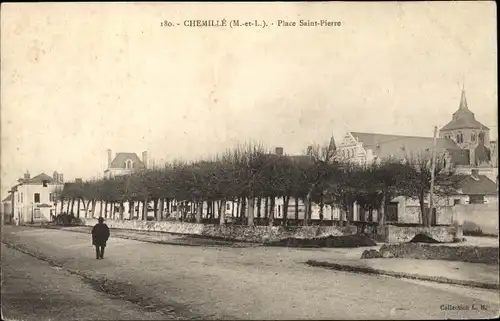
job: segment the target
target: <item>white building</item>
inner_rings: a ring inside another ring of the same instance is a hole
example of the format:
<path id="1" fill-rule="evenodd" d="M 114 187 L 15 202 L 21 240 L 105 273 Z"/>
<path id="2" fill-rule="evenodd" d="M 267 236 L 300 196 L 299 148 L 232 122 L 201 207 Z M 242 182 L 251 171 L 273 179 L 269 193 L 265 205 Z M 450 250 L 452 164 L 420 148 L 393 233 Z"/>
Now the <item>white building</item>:
<path id="1" fill-rule="evenodd" d="M 54 172 L 52 177 L 43 173 L 31 178 L 29 171 L 23 177 L 19 179 L 17 184 L 11 188 L 11 196 L 7 198 L 3 201 L 3 208 L 13 212 L 13 220 L 19 224 L 25 223 L 51 221 L 51 215 L 55 215 L 56 194 L 58 190 L 62 190 L 64 182 L 62 174 Z"/>

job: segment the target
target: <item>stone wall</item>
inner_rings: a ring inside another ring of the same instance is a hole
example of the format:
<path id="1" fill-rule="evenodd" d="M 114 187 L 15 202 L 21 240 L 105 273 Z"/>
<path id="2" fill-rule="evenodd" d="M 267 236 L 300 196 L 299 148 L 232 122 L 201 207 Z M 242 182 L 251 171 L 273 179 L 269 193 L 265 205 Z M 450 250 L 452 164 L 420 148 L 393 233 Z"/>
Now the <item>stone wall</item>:
<path id="1" fill-rule="evenodd" d="M 462 230 L 460 226 L 433 226 L 429 227 L 417 226 L 402 226 L 387 225 L 383 226 L 378 226 L 377 229 L 378 240 L 382 242 L 395 243 L 410 242 L 417 234 L 425 234 L 440 242 L 452 242 L 456 238 L 461 238 L 463 235 Z"/>
<path id="2" fill-rule="evenodd" d="M 455 205 L 453 208 L 453 215 L 454 219 L 459 225 L 463 225 L 465 221 L 472 222 L 478 225 L 484 233 L 490 234 L 499 235 L 499 214 L 498 203 L 491 203 L 487 204 L 473 204 Z"/>
<path id="3" fill-rule="evenodd" d="M 387 244 L 382 246 L 379 252 L 381 257 L 387 257 L 432 260 L 441 260 L 458 261 L 474 263 L 483 263 L 487 264 L 498 265 L 499 259 L 499 249 L 492 247 L 478 247 L 456 246 L 437 246 L 415 243 L 405 243 L 401 244 Z"/>
<path id="4" fill-rule="evenodd" d="M 124 229 L 161 232 L 180 234 L 198 235 L 225 239 L 252 242 L 272 242 L 292 237 L 306 239 L 330 236 L 337 236 L 352 235 L 356 234 L 357 230 L 356 226 L 313 226 L 286 228 L 275 226 L 271 227 L 267 226 L 246 226 L 224 225 L 206 225 L 202 224 L 168 221 L 151 221 L 129 220 L 105 220 L 108 227 L 116 229 Z M 96 219 L 85 219 L 83 223 L 88 226 L 92 226 L 98 223 Z"/>

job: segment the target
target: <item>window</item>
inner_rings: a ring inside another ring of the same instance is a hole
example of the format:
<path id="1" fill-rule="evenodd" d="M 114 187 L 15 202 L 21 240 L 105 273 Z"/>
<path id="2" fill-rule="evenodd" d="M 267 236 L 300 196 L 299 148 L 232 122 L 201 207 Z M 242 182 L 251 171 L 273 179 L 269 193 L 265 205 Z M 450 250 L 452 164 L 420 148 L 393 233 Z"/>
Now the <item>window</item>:
<path id="1" fill-rule="evenodd" d="M 48 181 L 47 180 L 43 180 L 43 187 L 48 187 Z"/>
<path id="2" fill-rule="evenodd" d="M 278 205 L 278 216 L 281 216 L 281 205 Z"/>
<path id="3" fill-rule="evenodd" d="M 54 193 L 49 193 L 49 200 L 50 202 L 54 202 L 55 200 Z"/>
<path id="4" fill-rule="evenodd" d="M 231 210 L 231 204 L 229 203 L 226 204 L 226 209 L 227 211 Z"/>
<path id="5" fill-rule="evenodd" d="M 34 202 L 36 203 L 40 203 L 40 193 L 35 193 L 34 196 Z"/>
<path id="6" fill-rule="evenodd" d="M 456 139 L 457 143 L 463 143 L 463 135 L 460 131 L 458 134 L 457 132 Z"/>
<path id="7" fill-rule="evenodd" d="M 23 203 L 23 194 L 21 191 L 20 195 L 21 199 L 21 203 Z"/>
<path id="8" fill-rule="evenodd" d="M 483 204 L 484 202 L 484 195 L 469 195 L 469 204 Z"/>
<path id="9" fill-rule="evenodd" d="M 40 219 L 41 217 L 40 209 L 34 209 L 34 219 Z"/>
<path id="10" fill-rule="evenodd" d="M 477 137 L 476 135 L 477 134 L 473 132 L 471 135 L 471 141 L 474 142 L 475 142 Z"/>
<path id="11" fill-rule="evenodd" d="M 454 205 L 459 205 L 460 203 L 460 199 L 454 199 Z"/>
<path id="12" fill-rule="evenodd" d="M 387 207 L 386 220 L 388 222 L 398 222 L 398 203 L 396 202 L 390 202 Z"/>

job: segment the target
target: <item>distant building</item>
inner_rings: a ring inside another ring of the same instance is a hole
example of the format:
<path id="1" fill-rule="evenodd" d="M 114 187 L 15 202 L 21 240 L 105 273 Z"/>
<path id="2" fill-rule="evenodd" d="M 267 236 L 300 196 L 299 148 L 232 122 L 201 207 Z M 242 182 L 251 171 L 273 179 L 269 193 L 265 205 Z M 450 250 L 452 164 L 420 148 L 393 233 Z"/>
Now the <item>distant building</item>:
<path id="1" fill-rule="evenodd" d="M 64 184 L 63 175 L 56 172 L 54 172 L 52 177 L 44 173 L 42 173 L 32 178 L 29 172 L 26 172 L 23 178 L 18 179 L 18 183 L 10 189 L 10 195 L 2 201 L 2 206 L 4 214 L 13 212 L 13 220 L 19 223 L 40 222 L 51 220 L 51 214 L 55 215 L 55 206 L 58 189 L 62 189 Z"/>
<path id="2" fill-rule="evenodd" d="M 497 153 L 497 141 L 490 142 L 490 129 L 475 119 L 474 113 L 469 110 L 464 89 L 463 90 L 458 110 L 452 116 L 452 120 L 439 130 L 439 136 L 436 141 L 436 155 L 444 157 L 446 168 L 454 169 L 457 173 L 471 175 L 473 170 L 477 170 L 480 175 L 484 175 L 496 183 L 498 175 Z M 374 133 L 348 132 L 344 137 L 339 147 L 339 152 L 347 159 L 359 164 L 367 164 L 389 158 L 403 159 L 418 155 L 426 154 L 430 157 L 433 145 L 433 137 L 426 137 L 379 134 Z"/>
<path id="3" fill-rule="evenodd" d="M 107 168 L 104 172 L 104 178 L 110 178 L 123 175 L 127 175 L 137 171 L 142 170 L 147 168 L 147 153 L 145 150 L 142 154 L 142 160 L 134 153 L 128 153 L 120 152 L 116 154 L 114 158 L 112 156 L 112 152 L 110 148 L 108 151 L 108 163 Z"/>

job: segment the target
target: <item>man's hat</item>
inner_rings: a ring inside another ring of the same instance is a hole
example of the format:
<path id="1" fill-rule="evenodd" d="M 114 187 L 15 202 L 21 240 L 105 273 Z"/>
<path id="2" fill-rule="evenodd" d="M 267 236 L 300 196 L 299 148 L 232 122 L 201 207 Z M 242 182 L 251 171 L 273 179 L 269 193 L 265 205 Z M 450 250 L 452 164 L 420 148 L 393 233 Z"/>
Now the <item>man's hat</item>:
<path id="1" fill-rule="evenodd" d="M 99 222 L 103 222 L 104 220 L 104 218 L 103 217 L 99 217 L 98 220 Z"/>

